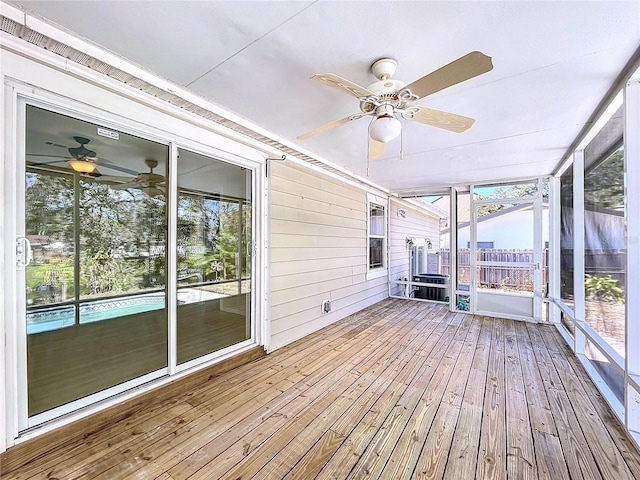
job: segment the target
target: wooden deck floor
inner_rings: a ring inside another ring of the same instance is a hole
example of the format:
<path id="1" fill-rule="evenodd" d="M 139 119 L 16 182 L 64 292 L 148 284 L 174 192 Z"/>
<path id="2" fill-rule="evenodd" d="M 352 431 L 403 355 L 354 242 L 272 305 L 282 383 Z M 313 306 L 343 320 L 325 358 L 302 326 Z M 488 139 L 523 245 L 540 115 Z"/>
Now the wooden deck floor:
<path id="1" fill-rule="evenodd" d="M 313 335 L 258 360 L 213 379 L 199 387 L 88 436 L 84 442 L 53 451 L 12 472 L 3 473 L 2 479 L 46 478 L 51 479 L 279 479 L 471 479 L 640 479 L 640 456 L 581 367 L 551 327 L 447 312 L 441 305 L 390 299 L 356 314 Z"/>

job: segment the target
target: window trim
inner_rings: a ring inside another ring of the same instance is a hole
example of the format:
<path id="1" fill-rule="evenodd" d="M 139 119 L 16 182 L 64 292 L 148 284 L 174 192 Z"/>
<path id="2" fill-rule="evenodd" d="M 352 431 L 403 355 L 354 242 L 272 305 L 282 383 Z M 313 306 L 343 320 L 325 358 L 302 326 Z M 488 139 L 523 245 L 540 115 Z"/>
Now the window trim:
<path id="1" fill-rule="evenodd" d="M 369 280 L 382 277 L 387 276 L 388 272 L 388 210 L 389 212 L 388 198 L 373 194 L 368 192 L 367 195 L 366 219 L 367 217 L 366 232 L 366 279 Z M 382 238 L 383 242 L 382 248 L 383 252 L 382 262 L 382 266 L 370 267 L 370 238 Z M 383 235 L 371 235 L 371 208 L 372 204 L 383 208 Z"/>

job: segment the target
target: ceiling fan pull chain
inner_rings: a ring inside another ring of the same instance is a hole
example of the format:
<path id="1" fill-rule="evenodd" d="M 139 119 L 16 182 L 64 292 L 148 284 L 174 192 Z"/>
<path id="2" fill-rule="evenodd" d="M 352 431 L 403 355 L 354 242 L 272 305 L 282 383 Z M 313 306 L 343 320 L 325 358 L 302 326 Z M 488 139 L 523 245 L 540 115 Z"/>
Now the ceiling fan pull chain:
<path id="1" fill-rule="evenodd" d="M 400 160 L 402 160 L 404 159 L 403 148 L 403 136 L 402 131 L 401 129 L 400 136 Z"/>

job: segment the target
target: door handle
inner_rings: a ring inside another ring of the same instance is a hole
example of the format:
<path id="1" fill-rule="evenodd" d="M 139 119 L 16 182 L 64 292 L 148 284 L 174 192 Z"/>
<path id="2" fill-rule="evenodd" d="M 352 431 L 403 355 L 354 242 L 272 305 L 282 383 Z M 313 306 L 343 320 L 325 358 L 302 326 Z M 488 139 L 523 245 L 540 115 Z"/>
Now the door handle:
<path id="1" fill-rule="evenodd" d="M 17 238 L 16 243 L 16 251 L 17 259 L 16 263 L 18 268 L 23 268 L 27 266 L 31 263 L 32 258 L 30 241 L 26 237 L 22 236 Z"/>

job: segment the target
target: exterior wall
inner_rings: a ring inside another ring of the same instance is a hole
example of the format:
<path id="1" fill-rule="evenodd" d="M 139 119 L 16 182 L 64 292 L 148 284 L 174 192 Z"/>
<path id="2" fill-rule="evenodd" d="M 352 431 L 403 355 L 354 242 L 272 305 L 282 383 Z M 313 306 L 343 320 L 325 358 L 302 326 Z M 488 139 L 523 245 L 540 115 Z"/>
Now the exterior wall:
<path id="1" fill-rule="evenodd" d="M 269 167 L 270 197 L 270 278 L 271 350 L 276 349 L 313 332 L 388 296 L 386 275 L 367 281 L 367 196 L 365 190 L 293 162 L 271 162 Z M 321 308 L 323 300 L 331 300 L 332 312 L 323 315 Z"/>
<path id="2" fill-rule="evenodd" d="M 410 251 L 406 246 L 406 237 L 429 238 L 433 244 L 428 253 L 436 253 L 440 247 L 439 242 L 439 216 L 434 213 L 430 213 L 416 207 L 410 203 L 401 199 L 391 198 L 389 212 L 390 237 L 389 246 L 390 280 L 394 281 L 408 277 L 410 269 Z M 402 285 L 391 285 L 391 294 L 401 296 L 403 292 Z M 404 217 L 398 213 L 400 209 L 404 211 Z"/>
<path id="3" fill-rule="evenodd" d="M 254 169 L 256 203 L 254 213 L 257 221 L 253 232 L 262 247 L 264 209 L 260 202 L 264 188 L 263 154 L 217 133 L 215 126 L 203 118 L 184 113 L 178 108 L 104 76 L 80 69 L 73 75 L 65 71 L 63 58 L 47 52 L 36 52 L 44 58 L 40 62 L 29 58 L 30 50 L 20 55 L 1 48 L 2 68 L 0 72 L 0 103 L 3 121 L 0 136 L 2 148 L 3 168 L 0 177 L 0 196 L 2 252 L 0 256 L 0 265 L 6 266 L 0 276 L 0 305 L 3 315 L 0 325 L 0 452 L 15 445 L 18 432 L 25 429 L 17 420 L 22 417 L 18 412 L 25 404 L 19 393 L 20 378 L 26 378 L 23 354 L 24 340 L 18 322 L 24 319 L 24 308 L 26 304 L 15 264 L 15 242 L 23 200 L 19 197 L 17 160 L 22 143 L 15 141 L 24 118 L 20 117 L 15 97 L 17 90 L 23 96 L 75 112 L 101 119 L 131 132 L 142 132 L 145 137 L 160 138 L 213 157 L 234 162 L 246 168 Z M 114 405 L 122 404 L 135 396 L 169 383 L 175 379 L 209 366 L 253 347 L 244 345 L 213 360 L 204 361 L 192 369 L 136 388 L 56 419 L 42 427 L 32 429 L 20 435 L 22 442 L 37 436 Z M 264 270 L 263 255 L 255 256 L 256 298 L 262 298 L 260 290 L 266 282 L 262 277 Z M 262 302 L 256 302 L 255 309 L 257 319 L 264 315 Z M 263 343 L 262 331 L 256 333 L 255 343 Z"/>

